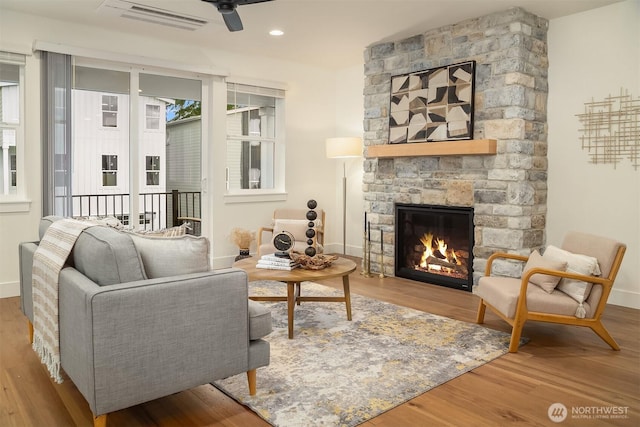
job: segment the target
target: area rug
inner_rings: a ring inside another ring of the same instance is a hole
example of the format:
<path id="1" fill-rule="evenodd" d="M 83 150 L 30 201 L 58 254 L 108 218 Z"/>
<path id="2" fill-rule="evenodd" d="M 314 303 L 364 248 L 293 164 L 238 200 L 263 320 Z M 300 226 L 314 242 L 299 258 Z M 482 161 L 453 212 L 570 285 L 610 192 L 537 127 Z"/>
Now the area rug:
<path id="1" fill-rule="evenodd" d="M 286 302 L 266 303 L 272 311 L 273 332 L 265 338 L 271 343 L 270 365 L 257 370 L 257 395 L 249 396 L 246 375 L 238 375 L 213 383 L 216 387 L 257 414 L 272 425 L 280 427 L 339 426 L 355 426 L 508 352 L 510 335 L 475 324 L 459 321 L 352 294 L 352 321 L 347 321 L 345 303 L 305 302 L 295 307 L 294 339 L 288 339 Z M 250 283 L 250 295 L 286 295 L 286 285 L 278 282 L 259 281 Z M 302 286 L 303 296 L 342 295 L 342 291 L 305 281 Z"/>

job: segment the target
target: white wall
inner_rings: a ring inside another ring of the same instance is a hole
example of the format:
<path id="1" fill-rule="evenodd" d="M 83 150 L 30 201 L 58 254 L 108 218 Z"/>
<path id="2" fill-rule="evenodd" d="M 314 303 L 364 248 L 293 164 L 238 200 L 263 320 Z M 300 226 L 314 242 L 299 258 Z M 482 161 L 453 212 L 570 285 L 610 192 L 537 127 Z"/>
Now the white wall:
<path id="1" fill-rule="evenodd" d="M 81 46 L 108 51 L 117 45 L 120 53 L 145 56 L 150 52 L 166 61 L 228 70 L 232 75 L 287 83 L 287 121 L 286 182 L 288 193 L 287 202 L 226 204 L 224 198 L 224 156 L 218 155 L 224 135 L 224 129 L 210 129 L 203 137 L 215 142 L 205 153 L 211 160 L 207 189 L 213 194 L 210 209 L 213 222 L 210 233 L 213 239 L 213 256 L 219 266 L 230 262 L 237 249 L 225 238 L 232 227 L 243 227 L 255 230 L 268 221 L 274 208 L 279 206 L 304 207 L 308 199 L 315 198 L 328 215 L 326 242 L 331 250 L 340 252 L 342 244 L 341 162 L 325 158 L 324 143 L 325 137 L 361 134 L 364 111 L 362 100 L 364 80 L 361 65 L 334 73 L 297 64 L 216 51 L 206 51 L 164 43 L 159 47 L 153 38 L 125 37 L 121 35 L 3 11 L 0 17 L 0 48 L 14 45 L 28 52 L 35 39 Z M 580 147 L 576 114 L 582 113 L 585 102 L 619 92 L 620 87 L 625 87 L 636 97 L 640 96 L 640 50 L 638 7 L 637 1 L 630 0 L 611 6 L 551 21 L 549 35 L 549 178 L 547 242 L 558 245 L 567 229 L 579 229 L 617 238 L 627 243 L 628 250 L 610 302 L 640 309 L 640 226 L 640 171 L 635 171 L 626 162 L 615 169 L 608 165 L 591 165 Z M 30 213 L 0 215 L 0 297 L 17 294 L 18 268 L 17 246 L 19 242 L 36 239 L 41 208 L 39 63 L 33 56 L 27 59 L 27 81 L 26 154 L 27 161 L 26 188 L 32 202 Z M 361 248 L 362 212 L 362 160 L 348 160 L 348 207 L 347 248 L 349 253 L 359 254 Z"/>
<path id="2" fill-rule="evenodd" d="M 228 239 L 229 231 L 236 226 L 256 230 L 261 226 L 269 223 L 274 209 L 281 206 L 306 208 L 307 200 L 313 198 L 328 213 L 327 228 L 331 230 L 341 227 L 340 216 L 336 214 L 335 192 L 338 184 L 335 180 L 335 162 L 325 158 L 324 140 L 328 136 L 333 136 L 336 129 L 336 85 L 335 74 L 326 70 L 272 59 L 251 57 L 220 51 L 196 49 L 159 41 L 152 37 L 125 36 L 117 33 L 4 11 L 0 16 L 0 49 L 29 51 L 35 40 L 109 52 L 117 48 L 117 54 L 137 56 L 146 61 L 151 56 L 169 67 L 173 64 L 226 71 L 230 76 L 283 83 L 287 86 L 286 119 L 286 133 L 287 147 L 284 159 L 286 171 L 287 200 L 257 203 L 230 203 L 224 197 L 224 126 L 206 127 L 203 137 L 210 141 L 203 154 L 209 159 L 208 169 L 203 171 L 210 202 L 206 208 L 211 218 L 205 231 L 212 241 L 212 256 L 215 267 L 229 266 L 238 250 Z M 18 295 L 18 242 L 37 239 L 37 229 L 41 211 L 40 86 L 40 65 L 36 55 L 28 57 L 26 68 L 26 189 L 28 198 L 32 200 L 30 212 L 0 215 L 0 297 Z M 207 88 L 209 97 L 214 90 L 227 91 L 222 80 L 213 78 Z M 341 122 L 362 124 L 361 111 L 356 118 L 342 117 Z M 211 114 L 225 114 L 224 105 L 211 106 Z M 335 244 L 338 237 L 333 235 L 326 243 Z"/>
<path id="3" fill-rule="evenodd" d="M 329 247 L 330 251 L 338 253 L 343 253 L 343 199 L 342 184 L 343 174 L 347 176 L 346 231 L 346 252 L 351 255 L 362 256 L 362 241 L 364 207 L 362 186 L 363 178 L 363 158 L 349 158 L 345 159 L 333 159 L 332 163 L 335 168 L 335 211 L 336 220 L 335 225 L 326 230 L 326 240 L 338 243 Z M 363 72 L 364 64 L 342 70 L 336 73 L 335 98 L 337 104 L 335 114 L 335 132 L 327 137 L 363 137 L 364 105 L 364 77 Z"/>
<path id="4" fill-rule="evenodd" d="M 615 238 L 627 244 L 627 252 L 609 302 L 640 309 L 640 170 L 635 170 L 627 159 L 616 167 L 609 164 L 591 164 L 588 153 L 582 149 L 579 137 L 580 124 L 576 115 L 584 112 L 584 104 L 593 100 L 601 100 L 610 95 L 618 95 L 623 87 L 637 100 L 640 96 L 640 8 L 638 0 L 629 0 L 624 2 L 567 17 L 551 20 L 548 36 L 549 54 L 548 140 L 549 144 L 547 243 L 559 246 L 566 230 L 578 230 Z"/>

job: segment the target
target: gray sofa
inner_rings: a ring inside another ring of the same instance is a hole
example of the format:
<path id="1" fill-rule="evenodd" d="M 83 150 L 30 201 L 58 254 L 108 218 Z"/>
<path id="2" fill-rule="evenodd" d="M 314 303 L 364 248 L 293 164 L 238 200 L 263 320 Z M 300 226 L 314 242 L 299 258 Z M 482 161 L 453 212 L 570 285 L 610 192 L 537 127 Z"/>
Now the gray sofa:
<path id="1" fill-rule="evenodd" d="M 59 317 L 61 366 L 88 402 L 96 425 L 104 425 L 108 413 L 241 373 L 247 372 L 250 393 L 255 394 L 256 368 L 269 365 L 270 351 L 269 343 L 262 338 L 271 332 L 271 313 L 261 305 L 248 299 L 247 274 L 239 269 L 209 270 L 209 244 L 206 239 L 192 236 L 169 238 L 138 236 L 104 226 L 86 228 L 77 240 L 66 267 L 62 269 L 59 278 Z M 33 341 L 33 310 L 31 282 L 31 269 L 37 242 L 20 244 L 21 309 L 28 319 Z M 58 217 L 44 217 L 40 225 L 40 239 L 48 227 Z"/>

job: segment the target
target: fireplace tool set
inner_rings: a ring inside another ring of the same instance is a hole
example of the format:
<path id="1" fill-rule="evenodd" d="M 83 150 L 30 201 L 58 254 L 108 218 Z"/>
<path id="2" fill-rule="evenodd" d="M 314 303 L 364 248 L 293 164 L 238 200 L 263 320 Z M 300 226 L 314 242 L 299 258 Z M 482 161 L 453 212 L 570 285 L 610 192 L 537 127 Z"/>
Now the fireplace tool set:
<path id="1" fill-rule="evenodd" d="M 363 269 L 360 273 L 365 277 L 374 277 L 371 271 L 371 226 L 370 222 L 367 222 L 367 214 L 365 211 L 365 223 L 363 237 Z M 380 248 L 379 261 L 380 271 L 378 275 L 379 278 L 385 278 L 384 271 L 384 234 L 382 229 L 380 229 Z"/>

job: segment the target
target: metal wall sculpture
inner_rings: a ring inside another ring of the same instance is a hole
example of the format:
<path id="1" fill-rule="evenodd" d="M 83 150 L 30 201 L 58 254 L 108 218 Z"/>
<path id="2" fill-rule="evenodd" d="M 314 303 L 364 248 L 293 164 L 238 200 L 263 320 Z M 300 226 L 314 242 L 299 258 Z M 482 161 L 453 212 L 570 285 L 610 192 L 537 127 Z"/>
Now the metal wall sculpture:
<path id="1" fill-rule="evenodd" d="M 591 158 L 591 163 L 598 164 L 613 164 L 615 168 L 620 161 L 626 158 L 630 161 L 632 166 L 637 170 L 640 165 L 640 98 L 633 99 L 627 90 L 621 89 L 619 96 L 608 96 L 604 100 L 585 103 L 585 113 L 577 115 L 582 125 L 579 131 L 583 134 L 580 138 L 583 149 L 588 151 Z"/>

